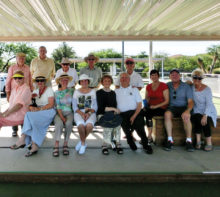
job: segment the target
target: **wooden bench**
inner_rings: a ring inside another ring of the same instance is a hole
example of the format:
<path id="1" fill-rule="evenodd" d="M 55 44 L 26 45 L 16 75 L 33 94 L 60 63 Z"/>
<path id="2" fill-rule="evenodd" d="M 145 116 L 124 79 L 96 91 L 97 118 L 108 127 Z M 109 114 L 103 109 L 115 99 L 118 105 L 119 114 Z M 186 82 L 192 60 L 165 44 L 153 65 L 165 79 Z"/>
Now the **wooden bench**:
<path id="1" fill-rule="evenodd" d="M 160 116 L 157 116 L 153 118 L 153 131 L 152 136 L 154 141 L 156 145 L 163 145 L 163 144 L 167 138 L 167 137 L 164 124 L 164 117 Z M 186 137 L 185 132 L 183 127 L 183 123 L 181 119 L 182 118 L 174 118 L 173 121 L 173 128 L 172 133 L 175 144 L 176 145 L 183 145 L 185 142 Z M 212 127 L 212 139 L 213 145 L 215 145 L 219 146 L 220 144 L 220 118 L 219 116 L 217 122 L 217 126 L 216 128 Z M 194 134 L 192 134 L 193 139 L 195 138 Z"/>

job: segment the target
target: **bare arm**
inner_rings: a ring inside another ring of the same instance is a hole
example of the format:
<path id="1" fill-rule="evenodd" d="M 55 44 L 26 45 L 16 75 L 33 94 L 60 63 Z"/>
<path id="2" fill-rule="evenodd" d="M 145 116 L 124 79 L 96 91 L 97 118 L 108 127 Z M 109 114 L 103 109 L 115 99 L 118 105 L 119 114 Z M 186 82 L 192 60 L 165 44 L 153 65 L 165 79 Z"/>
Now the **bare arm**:
<path id="1" fill-rule="evenodd" d="M 15 112 L 21 109 L 23 106 L 23 105 L 19 103 L 17 104 L 9 110 L 7 110 L 3 113 L 2 114 L 3 117 L 6 117 Z"/>
<path id="2" fill-rule="evenodd" d="M 165 101 L 159 104 L 150 106 L 151 109 L 155 109 L 163 106 L 168 104 L 169 102 L 169 90 L 167 89 L 163 91 L 163 95 L 165 100 L 163 100 Z"/>

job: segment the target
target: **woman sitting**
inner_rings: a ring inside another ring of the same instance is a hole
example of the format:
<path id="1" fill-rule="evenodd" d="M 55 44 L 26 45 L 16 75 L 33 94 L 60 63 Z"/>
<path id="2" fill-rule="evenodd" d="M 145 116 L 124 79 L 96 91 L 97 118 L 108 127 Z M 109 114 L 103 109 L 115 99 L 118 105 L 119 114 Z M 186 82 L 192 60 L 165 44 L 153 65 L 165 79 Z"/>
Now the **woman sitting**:
<path id="1" fill-rule="evenodd" d="M 56 83 L 61 87 L 55 93 L 56 107 L 58 112 L 54 119 L 55 127 L 55 144 L 53 154 L 54 158 L 59 156 L 59 143 L 60 139 L 64 126 L 65 126 L 64 142 L 63 149 L 63 155 L 69 155 L 68 142 L 72 129 L 73 118 L 72 107 L 73 88 L 67 88 L 68 84 L 73 78 L 66 73 L 62 73 L 57 79 L 56 77 Z"/>
<path id="2" fill-rule="evenodd" d="M 146 88 L 145 98 L 147 102 L 148 106 L 143 109 L 145 117 L 146 117 L 146 122 L 148 129 L 148 139 L 150 143 L 153 142 L 152 135 L 152 127 L 153 125 L 152 120 L 153 116 L 164 116 L 165 110 L 166 109 L 169 102 L 169 93 L 168 86 L 164 83 L 159 81 L 159 73 L 158 71 L 154 69 L 155 70 L 151 70 L 150 74 L 150 78 L 152 81 L 152 83 L 147 85 Z"/>
<path id="3" fill-rule="evenodd" d="M 217 115 L 217 113 L 214 105 L 212 101 L 212 93 L 210 88 L 204 84 L 202 82 L 203 77 L 204 78 L 202 70 L 198 69 L 197 69 L 192 72 L 193 87 L 192 85 L 193 93 L 194 105 L 193 110 L 193 114 L 191 118 L 191 119 L 194 124 L 194 131 L 196 134 L 196 149 L 201 149 L 201 133 L 204 132 L 204 133 L 206 144 L 204 148 L 205 151 L 211 151 L 213 147 L 212 148 L 211 133 L 211 126 L 214 122 L 214 126 L 216 127 Z"/>
<path id="4" fill-rule="evenodd" d="M 12 77 L 15 82 L 16 87 L 12 90 L 9 100 L 9 107 L 5 112 L 1 113 L 0 114 L 0 128 L 3 126 L 14 126 L 18 125 L 23 124 L 24 118 L 25 115 L 28 110 L 28 107 L 31 102 L 31 91 L 29 86 L 25 83 L 24 82 L 24 74 L 22 71 L 18 71 L 14 73 Z"/>
<path id="5" fill-rule="evenodd" d="M 111 84 L 113 83 L 113 78 L 109 75 L 104 75 L 101 80 L 101 84 L 105 87 L 104 88 L 99 90 L 96 92 L 98 108 L 97 114 L 99 119 L 107 112 L 110 113 L 119 114 L 120 112 L 118 108 L 117 110 L 117 105 L 116 96 L 115 92 L 110 89 Z M 116 150 L 118 154 L 123 154 L 123 149 L 121 148 L 120 141 L 121 134 L 120 129 L 121 131 L 120 121 L 118 125 L 113 127 L 110 124 L 107 129 L 107 127 L 103 127 L 103 141 L 102 152 L 104 155 L 108 155 L 109 153 L 108 149 L 108 145 L 113 145 L 113 149 L 116 148 Z M 115 146 L 114 148 L 115 144 L 111 144 L 115 141 L 116 143 L 116 147 Z"/>
<path id="6" fill-rule="evenodd" d="M 90 88 L 89 87 L 89 83 L 90 83 L 92 79 L 87 76 L 86 74 L 82 74 L 79 78 L 79 84 L 81 85 L 81 89 L 75 90 L 73 97 L 73 98 L 74 120 L 77 126 L 80 137 L 80 140 L 76 146 L 75 149 L 79 154 L 84 154 L 86 149 L 87 145 L 85 141 L 88 136 L 92 131 L 95 123 L 96 121 L 96 115 L 95 113 L 97 109 L 96 94 L 95 90 Z"/>
<path id="7" fill-rule="evenodd" d="M 37 89 L 32 92 L 35 96 L 37 106 L 29 106 L 29 112 L 26 113 L 24 120 L 23 128 L 22 130 L 22 134 L 19 140 L 17 141 L 15 145 L 11 146 L 11 149 L 17 149 L 22 147 L 31 145 L 30 150 L 30 151 L 24 156 L 29 157 L 37 153 L 39 148 L 43 142 L 46 135 L 47 130 L 50 124 L 54 118 L 56 111 L 53 109 L 54 105 L 54 94 L 52 88 L 46 86 L 46 78 L 43 76 L 39 76 L 34 79 L 35 84 L 36 82 L 37 84 Z"/>

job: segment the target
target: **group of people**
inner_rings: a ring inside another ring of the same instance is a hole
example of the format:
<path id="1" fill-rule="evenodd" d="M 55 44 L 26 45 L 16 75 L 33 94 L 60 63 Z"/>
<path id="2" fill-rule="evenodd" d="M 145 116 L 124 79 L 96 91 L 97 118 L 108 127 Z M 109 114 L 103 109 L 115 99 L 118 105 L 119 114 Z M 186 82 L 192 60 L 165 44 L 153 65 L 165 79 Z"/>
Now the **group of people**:
<path id="1" fill-rule="evenodd" d="M 133 58 L 128 58 L 125 60 L 126 72 L 121 73 L 115 81 L 115 92 L 110 88 L 113 83 L 113 77 L 109 75 L 102 76 L 102 70 L 94 65 L 100 59 L 93 54 L 90 54 L 84 59 L 88 66 L 80 70 L 79 78 L 75 69 L 70 67 L 71 63 L 67 58 L 63 58 L 61 62 L 61 67 L 56 73 L 53 60 L 46 56 L 46 48 L 42 45 L 39 49 L 39 57 L 33 59 L 29 68 L 25 63 L 25 53 L 18 53 L 16 57 L 16 64 L 9 68 L 6 86 L 7 98 L 9 102 L 9 108 L 4 112 L 0 114 L 0 128 L 3 126 L 13 126 L 22 125 L 22 133 L 16 144 L 12 145 L 11 149 L 15 150 L 21 148 L 28 147 L 29 151 L 24 156 L 29 157 L 37 153 L 45 138 L 47 130 L 52 121 L 54 121 L 55 129 L 55 142 L 52 154 L 55 158 L 60 155 L 60 140 L 64 127 L 64 141 L 62 149 L 63 155 L 69 155 L 69 150 L 68 143 L 72 129 L 73 120 L 75 122 L 80 136 L 79 142 L 75 145 L 75 150 L 81 155 L 85 153 L 87 146 L 86 140 L 88 136 L 93 130 L 95 123 L 98 121 L 103 128 L 103 135 L 102 154 L 109 155 L 109 145 L 115 150 L 117 154 L 123 154 L 123 149 L 120 142 L 122 127 L 128 143 L 132 151 L 138 150 L 132 133 L 135 130 L 140 138 L 143 149 L 147 154 L 152 154 L 153 150 L 151 144 L 153 140 L 152 132 L 153 122 L 152 120 L 153 116 L 164 116 L 167 135 L 167 141 L 165 145 L 165 150 L 171 150 L 174 143 L 172 136 L 172 117 L 178 117 L 182 118 L 186 135 L 186 148 L 189 152 L 194 150 L 192 142 L 192 120 L 196 136 L 196 149 L 212 150 L 211 131 L 211 125 L 216 126 L 217 113 L 212 101 L 211 89 L 202 83 L 203 75 L 202 71 L 198 69 L 193 71 L 191 84 L 184 83 L 180 79 L 180 72 L 176 69 L 170 70 L 170 82 L 166 84 L 159 81 L 159 72 L 156 70 L 150 70 L 150 77 L 153 82 L 146 86 L 145 101 L 145 105 L 143 109 L 143 102 L 140 91 L 144 86 L 143 80 L 139 74 L 134 71 L 135 66 L 135 62 Z M 54 76 L 59 89 L 54 93 L 51 85 L 51 81 Z M 203 131 L 206 139 L 205 147 L 202 148 L 201 137 Z M 145 121 L 148 129 L 147 136 L 145 130 Z M 80 88 L 76 89 L 75 87 L 78 82 Z M 14 130 L 12 135 L 16 136 L 16 130 Z"/>

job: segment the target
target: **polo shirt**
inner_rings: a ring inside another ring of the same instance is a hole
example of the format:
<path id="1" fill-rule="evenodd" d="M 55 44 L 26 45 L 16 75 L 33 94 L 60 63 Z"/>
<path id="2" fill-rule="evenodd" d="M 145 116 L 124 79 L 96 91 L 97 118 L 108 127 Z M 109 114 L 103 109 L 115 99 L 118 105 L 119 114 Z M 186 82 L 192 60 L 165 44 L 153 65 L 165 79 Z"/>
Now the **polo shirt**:
<path id="1" fill-rule="evenodd" d="M 133 88 L 130 86 L 126 87 L 128 88 L 119 87 L 121 88 L 115 90 L 117 103 L 117 107 L 121 112 L 125 112 L 131 110 L 136 110 L 137 106 L 137 103 L 142 102 L 142 99 L 139 90 L 137 88 Z"/>
<path id="2" fill-rule="evenodd" d="M 133 87 L 139 87 L 143 88 L 144 87 L 144 83 L 142 78 L 139 74 L 134 71 L 133 71 L 131 75 L 129 75 L 130 77 L 130 85 Z M 115 79 L 115 84 L 116 86 L 120 86 L 120 74 L 116 80 Z"/>
<path id="3" fill-rule="evenodd" d="M 172 82 L 168 82 L 167 84 L 169 89 L 169 106 L 176 107 L 186 107 L 188 104 L 188 99 L 193 99 L 193 95 L 191 87 L 187 84 L 181 81 L 179 87 L 175 90 L 173 87 L 173 83 Z M 175 93 L 176 90 L 176 94 Z"/>
<path id="4" fill-rule="evenodd" d="M 69 81 L 68 86 L 66 86 L 70 88 L 74 86 L 75 86 L 78 80 L 78 76 L 76 70 L 73 68 L 68 68 L 70 69 L 66 72 L 68 75 L 73 77 L 73 80 L 71 81 Z M 55 80 L 57 78 L 64 72 L 62 68 L 58 70 L 57 69 Z"/>
<path id="5" fill-rule="evenodd" d="M 95 69 L 90 69 L 88 65 L 87 67 L 82 68 L 80 71 L 80 75 L 85 74 L 91 78 L 94 79 L 90 82 L 89 87 L 97 87 L 100 81 L 101 81 L 102 75 L 102 70 L 100 68 L 96 67 L 93 68 Z"/>

